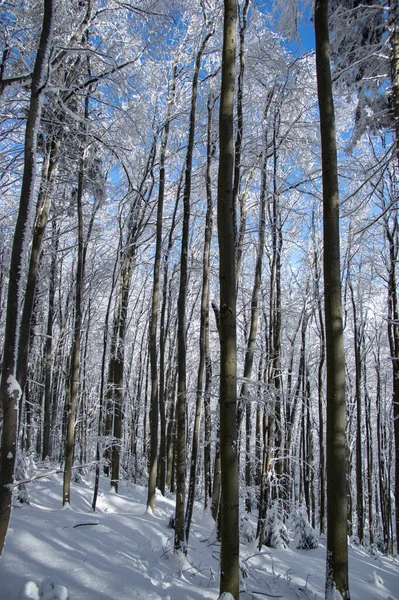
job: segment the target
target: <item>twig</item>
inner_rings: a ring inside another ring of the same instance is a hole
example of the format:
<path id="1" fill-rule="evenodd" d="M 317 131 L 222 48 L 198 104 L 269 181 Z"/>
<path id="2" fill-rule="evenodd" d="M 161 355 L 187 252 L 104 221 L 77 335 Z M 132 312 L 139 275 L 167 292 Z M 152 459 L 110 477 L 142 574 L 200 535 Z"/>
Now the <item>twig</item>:
<path id="1" fill-rule="evenodd" d="M 15 482 L 12 485 L 13 488 L 39 479 L 49 477 L 56 474 L 62 473 L 64 472 L 64 468 L 60 469 L 59 469 L 47 472 L 44 474 L 34 476 L 28 479 Z M 72 470 L 78 469 L 86 467 L 97 464 L 98 463 L 102 461 L 95 461 L 82 465 L 77 465 L 72 467 Z"/>
<path id="2" fill-rule="evenodd" d="M 274 595 L 263 592 L 253 591 L 250 593 L 269 597 L 274 598 L 283 598 L 283 595 Z"/>

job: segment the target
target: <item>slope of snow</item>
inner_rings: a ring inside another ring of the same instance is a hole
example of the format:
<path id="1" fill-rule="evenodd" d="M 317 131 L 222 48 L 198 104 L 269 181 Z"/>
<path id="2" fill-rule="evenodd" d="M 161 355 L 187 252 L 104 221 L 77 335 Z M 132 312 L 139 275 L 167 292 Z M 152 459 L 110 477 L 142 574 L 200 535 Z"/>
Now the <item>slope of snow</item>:
<path id="1" fill-rule="evenodd" d="M 218 564 L 220 547 L 216 541 L 213 520 L 198 504 L 195 509 L 187 556 L 173 553 L 173 531 L 167 527 L 174 510 L 174 498 L 158 495 L 155 515 L 146 512 L 146 488 L 121 483 L 119 495 L 109 490 L 107 481 L 102 481 L 96 512 L 91 511 L 93 477 L 85 477 L 81 483 L 72 483 L 72 507 L 61 508 L 62 475 L 53 475 L 28 484 L 31 500 L 30 505 L 15 505 L 5 548 L 0 563 L 0 600 L 87 600 L 184 600 L 217 599 L 219 582 Z M 285 551 L 266 548 L 259 552 L 254 542 L 242 542 L 241 549 L 242 582 L 240 598 L 244 600 L 277 597 L 292 600 L 300 598 L 324 599 L 325 542 L 320 540 L 319 547 L 311 550 L 296 550 L 293 543 Z M 399 600 L 399 561 L 395 558 L 369 554 L 366 549 L 353 547 L 350 551 L 350 587 L 352 600 Z"/>

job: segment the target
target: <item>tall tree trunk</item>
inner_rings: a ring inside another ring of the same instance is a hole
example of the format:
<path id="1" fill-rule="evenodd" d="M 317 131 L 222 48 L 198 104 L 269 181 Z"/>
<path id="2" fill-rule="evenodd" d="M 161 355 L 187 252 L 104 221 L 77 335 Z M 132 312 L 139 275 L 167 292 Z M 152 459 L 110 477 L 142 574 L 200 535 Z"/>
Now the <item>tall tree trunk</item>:
<path id="1" fill-rule="evenodd" d="M 43 429 L 43 438 L 42 459 L 44 460 L 47 456 L 51 458 L 52 449 L 50 442 L 51 406 L 52 369 L 53 331 L 54 312 L 56 275 L 56 260 L 58 245 L 58 235 L 56 221 L 54 217 L 52 224 L 52 251 L 50 271 L 48 311 L 46 336 L 45 355 L 45 379 L 44 402 Z"/>
<path id="2" fill-rule="evenodd" d="M 221 536 L 220 593 L 230 593 L 235 600 L 239 600 L 239 513 L 238 468 L 237 411 L 237 394 L 236 385 L 237 373 L 235 244 L 234 233 L 235 229 L 232 188 L 234 161 L 233 131 L 237 9 L 235 0 L 224 0 L 224 23 L 219 131 L 220 154 L 218 180 L 218 225 L 220 300 L 220 441 L 222 486 L 221 513 Z"/>
<path id="3" fill-rule="evenodd" d="M 397 274 L 396 267 L 399 255 L 399 221 L 397 209 L 393 209 L 391 216 L 391 224 L 387 215 L 385 218 L 385 232 L 389 246 L 388 275 L 388 336 L 390 351 L 392 362 L 392 397 L 394 424 L 394 439 L 395 457 L 394 461 L 395 469 L 395 520 L 397 536 L 397 550 L 399 553 L 399 441 L 399 304 L 397 282 Z"/>
<path id="4" fill-rule="evenodd" d="M 330 56 L 328 10 L 328 0 L 316 0 L 315 9 L 316 65 L 322 156 L 324 249 L 324 276 L 327 370 L 327 548 L 326 575 L 326 598 L 333 598 L 335 587 L 345 600 L 349 598 L 347 531 L 346 462 L 346 436 L 345 365 L 340 274 L 339 211 L 338 178 L 335 120 L 330 65 Z"/>
<path id="5" fill-rule="evenodd" d="M 208 303 L 206 304 L 204 317 L 204 349 L 205 371 L 204 408 L 204 506 L 205 510 L 212 498 L 211 455 L 211 396 L 212 374 L 212 366 L 210 350 L 209 331 L 209 301 L 210 257 L 210 250 L 213 226 L 212 168 L 212 162 L 216 149 L 216 144 L 213 138 L 212 131 L 212 117 L 214 101 L 210 93 L 208 98 L 207 153 L 206 183 L 207 208 L 205 230 L 205 239 L 208 249 L 204 243 L 203 280 L 203 287 L 208 286 Z M 205 273 L 207 273 L 207 281 L 205 281 Z"/>
<path id="6" fill-rule="evenodd" d="M 238 3 L 239 29 L 239 70 L 237 80 L 237 124 L 234 154 L 233 194 L 234 226 L 237 227 L 237 209 L 241 176 L 241 157 L 243 134 L 243 125 L 244 121 L 243 114 L 243 94 L 245 66 L 245 37 L 247 25 L 249 4 L 249 0 L 244 0 L 242 10 L 240 10 L 240 3 Z M 237 243 L 237 232 L 235 231 L 236 245 Z"/>
<path id="7" fill-rule="evenodd" d="M 150 453 L 147 504 L 147 508 L 154 512 L 155 502 L 158 462 L 158 439 L 159 393 L 158 368 L 157 338 L 161 260 L 164 198 L 165 194 L 165 160 L 171 120 L 172 120 L 176 89 L 177 64 L 175 62 L 164 130 L 164 135 L 161 147 L 158 197 L 157 208 L 156 235 L 156 243 L 153 276 L 153 287 L 150 322 L 149 341 L 149 348 L 151 379 L 150 441 Z M 161 411 L 162 440 L 163 444 L 161 458 L 163 470 L 161 478 L 163 488 L 162 493 L 164 493 L 165 469 L 164 443 L 165 433 L 165 410 L 162 404 Z M 163 389 L 161 401 L 163 402 Z"/>
<path id="8" fill-rule="evenodd" d="M 195 134 L 198 81 L 202 55 L 209 39 L 213 35 L 213 31 L 209 31 L 205 36 L 197 53 L 193 76 L 187 152 L 186 157 L 185 176 L 183 198 L 183 223 L 181 247 L 180 276 L 180 282 L 178 302 L 178 385 L 177 408 L 177 443 L 176 466 L 176 501 L 175 524 L 175 537 L 174 544 L 175 550 L 181 550 L 185 552 L 192 512 L 192 505 L 188 510 L 185 524 L 185 475 L 186 415 L 186 338 L 187 334 L 186 323 L 186 302 L 188 287 L 188 255 L 191 191 L 192 167 Z M 197 453 L 198 443 L 197 439 L 194 452 Z M 199 436 L 199 420 L 197 426 L 197 432 Z M 195 474 L 196 465 L 192 466 Z M 193 495 L 190 502 L 194 500 Z"/>
<path id="9" fill-rule="evenodd" d="M 350 277 L 348 273 L 348 283 L 351 295 L 353 317 L 354 335 L 355 378 L 356 425 L 356 504 L 357 526 L 357 535 L 361 544 L 364 542 L 364 511 L 363 488 L 363 473 L 362 469 L 363 465 L 362 454 L 362 371 L 361 348 L 361 325 L 358 320 L 356 302 L 355 300 L 353 286 Z"/>
<path id="10" fill-rule="evenodd" d="M 201 300 L 200 345 L 200 351 L 197 382 L 195 416 L 193 429 L 192 452 L 190 466 L 190 473 L 187 504 L 185 516 L 185 541 L 188 542 L 195 497 L 198 452 L 199 444 L 201 415 L 202 413 L 203 385 L 207 346 L 209 355 L 209 339 L 207 344 L 206 335 L 209 338 L 209 305 L 210 251 L 212 227 L 212 215 L 208 206 L 206 219 L 204 249 L 203 254 L 203 276 Z M 188 150 L 191 153 L 189 169 L 191 173 L 192 163 L 192 153 L 194 141 L 195 125 L 195 116 L 197 96 L 198 79 L 201 65 L 201 59 L 207 43 L 213 34 L 213 30 L 207 33 L 202 42 L 196 58 L 192 88 L 192 98 L 190 119 L 189 144 Z"/>
<path id="11" fill-rule="evenodd" d="M 320 353 L 318 367 L 318 412 L 319 434 L 319 512 L 320 534 L 325 534 L 326 530 L 326 475 L 325 458 L 324 425 L 323 388 L 323 378 L 325 359 L 325 331 L 322 304 L 322 297 L 320 291 L 320 283 L 319 252 L 316 238 L 315 209 L 313 207 L 312 216 L 313 259 L 314 271 L 314 292 L 316 299 L 318 324 L 320 340 Z"/>
<path id="12" fill-rule="evenodd" d="M 166 406 L 167 394 L 167 388 L 165 372 L 165 357 L 167 340 L 171 315 L 170 307 L 171 305 L 172 282 L 173 278 L 169 282 L 169 259 L 173 246 L 175 226 L 177 213 L 180 197 L 183 175 L 183 169 L 182 171 L 177 188 L 175 204 L 170 227 L 167 247 L 164 254 L 162 299 L 160 321 L 159 350 L 159 401 L 160 423 L 160 442 L 159 451 L 158 486 L 163 496 L 164 495 L 167 481 L 167 441 L 168 437 L 167 430 L 167 410 Z"/>
<path id="13" fill-rule="evenodd" d="M 104 400 L 105 374 L 105 369 L 108 344 L 108 331 L 112 299 L 114 291 L 116 278 L 116 272 L 119 260 L 117 256 L 117 258 L 114 265 L 111 290 L 107 305 L 103 333 L 103 346 L 101 368 L 101 375 L 99 393 L 98 428 L 97 426 L 96 461 L 95 479 L 92 506 L 92 510 L 95 511 L 98 494 L 100 477 L 100 470 L 101 448 L 100 440 L 103 424 Z M 118 247 L 118 254 L 120 250 Z"/>
<path id="14" fill-rule="evenodd" d="M 245 471 L 247 488 L 249 489 L 252 483 L 253 469 L 251 442 L 252 432 L 251 428 L 252 418 L 252 404 L 248 396 L 248 382 L 252 375 L 254 358 L 258 328 L 259 314 L 259 298 L 261 286 L 263 257 L 264 253 L 266 222 L 266 201 L 267 193 L 266 184 L 267 162 L 267 116 L 272 94 L 270 94 L 264 111 L 263 156 L 261 174 L 261 183 L 259 213 L 259 233 L 253 286 L 251 302 L 251 309 L 250 328 L 247 345 L 244 364 L 243 381 L 241 388 L 238 407 L 238 432 L 240 429 L 240 422 L 245 409 L 246 421 L 246 462 Z M 246 510 L 251 513 L 251 494 L 247 490 L 246 499 Z"/>
<path id="15" fill-rule="evenodd" d="M 54 0 L 44 0 L 43 20 L 41 35 L 35 61 L 32 77 L 30 101 L 26 124 L 24 154 L 24 166 L 19 208 L 13 243 L 10 267 L 3 355 L 2 374 L 0 389 L 0 401 L 3 411 L 3 427 L 0 460 L 0 555 L 2 554 L 11 513 L 11 492 L 10 484 L 12 484 L 15 464 L 18 423 L 18 404 L 21 391 L 16 379 L 16 360 L 19 336 L 19 323 L 18 318 L 21 300 L 20 296 L 25 245 L 28 241 L 29 214 L 34 192 L 36 164 L 37 138 L 47 75 L 47 65 L 53 36 L 54 14 Z"/>
<path id="16" fill-rule="evenodd" d="M 375 480 L 374 467 L 373 435 L 373 422 L 371 408 L 371 399 L 367 387 L 367 380 L 366 375 L 367 367 L 365 361 L 363 366 L 364 372 L 365 406 L 366 441 L 367 463 L 367 486 L 368 508 L 369 534 L 369 541 L 372 546 L 375 542 L 374 507 L 374 493 L 373 489 Z"/>
<path id="17" fill-rule="evenodd" d="M 63 505 L 67 504 L 70 505 L 70 487 L 74 453 L 75 431 L 75 426 L 78 397 L 80 362 L 82 319 L 82 300 L 84 276 L 84 244 L 83 221 L 83 200 L 85 168 L 84 155 L 84 148 L 82 147 L 79 167 L 77 192 L 76 196 L 78 221 L 78 254 L 76 272 L 75 311 L 73 333 L 73 339 L 70 366 L 70 389 L 69 398 L 66 399 L 66 414 L 67 426 L 65 452 L 65 459 L 63 483 Z M 87 116 L 88 108 L 88 97 L 86 97 L 85 116 Z M 82 138 L 81 143 L 85 143 Z"/>
<path id="18" fill-rule="evenodd" d="M 17 379 L 21 387 L 22 392 L 24 392 L 27 377 L 29 348 L 30 344 L 31 321 L 34 305 L 37 277 L 39 268 L 42 244 L 43 238 L 47 224 L 50 207 L 58 168 L 58 163 L 61 147 L 61 135 L 55 135 L 47 144 L 42 170 L 41 182 L 36 209 L 36 214 L 31 247 L 27 278 L 20 327 L 20 333 L 18 349 L 17 366 Z"/>

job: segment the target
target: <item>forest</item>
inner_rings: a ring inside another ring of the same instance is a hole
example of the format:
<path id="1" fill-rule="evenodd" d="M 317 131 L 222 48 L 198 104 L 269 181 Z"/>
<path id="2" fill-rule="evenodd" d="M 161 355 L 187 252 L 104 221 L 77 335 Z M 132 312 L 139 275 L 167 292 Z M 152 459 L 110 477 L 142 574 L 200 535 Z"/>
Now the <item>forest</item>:
<path id="1" fill-rule="evenodd" d="M 81 469 L 93 477 L 92 511 L 96 510 L 100 477 L 106 477 L 116 493 L 124 480 L 147 487 L 147 511 L 156 511 L 157 494 L 175 493 L 174 551 L 186 552 L 195 500 L 212 513 L 221 541 L 221 592 L 238 600 L 239 536 L 247 513 L 256 516 L 258 548 L 284 541 L 285 522 L 300 508 L 305 530 L 328 535 L 326 598 L 348 598 L 346 539 L 388 554 L 399 553 L 399 310 L 398 287 L 399 225 L 399 5 L 397 0 L 319 0 L 315 2 L 267 0 L 65 0 L 4 1 L 0 4 L 0 366 L 1 370 L 0 549 L 2 553 L 10 518 L 12 494 L 21 496 L 26 461 L 32 459 L 63 470 L 62 505 L 74 504 L 74 476 Z"/>

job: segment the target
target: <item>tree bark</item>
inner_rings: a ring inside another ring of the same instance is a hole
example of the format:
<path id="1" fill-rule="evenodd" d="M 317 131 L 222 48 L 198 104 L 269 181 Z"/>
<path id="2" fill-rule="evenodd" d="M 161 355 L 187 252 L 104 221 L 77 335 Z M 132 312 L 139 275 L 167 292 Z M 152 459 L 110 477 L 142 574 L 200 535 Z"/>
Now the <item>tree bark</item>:
<path id="1" fill-rule="evenodd" d="M 209 317 L 209 285 L 210 271 L 209 267 L 210 257 L 211 231 L 211 216 L 208 208 L 205 232 L 205 237 L 203 257 L 203 276 L 201 302 L 200 345 L 200 351 L 197 382 L 195 416 L 194 421 L 192 447 L 187 504 L 185 515 L 185 542 L 188 542 L 194 503 L 196 485 L 197 465 L 202 408 L 204 371 L 205 367 L 206 338 L 205 337 L 209 327 L 208 321 Z M 190 119 L 189 141 L 187 161 L 190 158 L 189 170 L 191 174 L 192 164 L 192 156 L 194 144 L 195 123 L 196 119 L 195 117 L 197 100 L 198 80 L 201 64 L 201 59 L 207 43 L 213 34 L 213 30 L 206 33 L 196 57 L 192 87 L 192 95 Z"/>
<path id="2" fill-rule="evenodd" d="M 176 89 L 177 69 L 177 63 L 174 64 L 170 96 L 168 103 L 166 119 L 164 130 L 164 136 L 161 147 L 156 228 L 156 243 L 153 276 L 153 288 L 151 308 L 149 339 L 149 348 L 151 379 L 150 446 L 149 477 L 148 481 L 147 508 L 154 512 L 155 502 L 158 462 L 158 432 L 159 410 L 159 395 L 157 337 L 159 302 L 159 296 L 161 261 L 163 218 L 163 211 L 165 191 L 165 161 L 171 120 L 172 120 Z M 165 435 L 165 409 L 162 405 L 161 415 L 162 439 L 163 445 L 161 458 L 163 469 L 161 480 L 164 494 L 165 470 L 164 441 Z M 161 401 L 163 402 L 163 389 Z"/>
<path id="3" fill-rule="evenodd" d="M 220 151 L 218 181 L 218 231 L 219 253 L 220 311 L 220 441 L 222 486 L 221 507 L 221 538 L 220 593 L 230 593 L 235 600 L 239 600 L 239 509 L 238 476 L 237 413 L 237 394 L 236 385 L 237 373 L 236 316 L 235 230 L 232 186 L 234 162 L 234 142 L 233 131 L 235 76 L 236 34 L 237 9 L 235 0 L 224 0 L 224 22 L 221 94 L 219 124 L 219 137 Z"/>
<path id="4" fill-rule="evenodd" d="M 204 270 L 203 287 L 207 284 L 208 290 L 208 303 L 206 304 L 204 318 L 204 343 L 205 377 L 204 402 L 204 506 L 205 510 L 212 498 L 211 455 L 211 396 L 212 374 L 212 366 L 210 350 L 209 329 L 209 300 L 210 256 L 210 248 L 213 226 L 212 174 L 211 170 L 212 162 L 216 149 L 216 144 L 213 139 L 212 132 L 212 117 L 214 102 L 210 94 L 208 99 L 207 152 L 206 183 L 207 207 L 205 230 L 206 242 L 209 240 L 209 249 L 204 244 Z M 207 276 L 208 282 L 205 281 L 205 272 L 209 273 Z"/>
<path id="5" fill-rule="evenodd" d="M 47 65 L 53 36 L 54 16 L 54 0 L 44 0 L 44 4 L 42 30 L 32 76 L 30 102 L 26 124 L 24 154 L 24 166 L 19 208 L 13 243 L 10 268 L 3 356 L 2 375 L 0 389 L 0 403 L 3 409 L 3 429 L 0 459 L 0 556 L 3 550 L 11 512 L 11 489 L 9 485 L 13 482 L 18 428 L 18 407 L 20 388 L 16 384 L 16 360 L 19 336 L 19 323 L 18 319 L 21 297 L 20 298 L 24 251 L 28 238 L 29 214 L 34 192 L 38 128 L 40 124 L 42 107 L 47 74 Z"/>
<path id="6" fill-rule="evenodd" d="M 189 529 L 190 513 L 187 514 L 188 520 L 185 528 L 185 483 L 186 407 L 186 302 L 188 287 L 188 252 L 190 215 L 192 168 L 195 130 L 198 81 L 202 55 L 207 43 L 213 32 L 208 32 L 203 40 L 196 57 L 192 86 L 191 104 L 189 122 L 188 146 L 187 146 L 183 200 L 183 220 L 180 267 L 180 281 L 178 303 L 178 380 L 177 413 L 176 484 L 176 501 L 174 549 L 186 551 L 187 533 Z"/>
<path id="7" fill-rule="evenodd" d="M 326 598 L 333 598 L 335 587 L 345 600 L 349 598 L 347 531 L 346 462 L 346 439 L 345 435 L 346 415 L 345 386 L 345 364 L 341 297 L 338 174 L 335 119 L 330 66 L 330 55 L 328 15 L 328 0 L 316 0 L 315 10 L 316 60 L 317 84 L 320 121 L 322 160 L 324 246 L 324 280 L 327 366 L 327 549 L 326 576 Z"/>
<path id="8" fill-rule="evenodd" d="M 42 457 L 43 461 L 47 456 L 51 457 L 50 431 L 51 417 L 51 400 L 52 370 L 53 330 L 56 275 L 56 260 L 58 245 L 58 235 L 56 222 L 54 218 L 52 225 L 52 251 L 50 271 L 48 311 L 45 352 L 45 379 L 44 402 L 43 429 L 43 436 Z"/>
<path id="9" fill-rule="evenodd" d="M 81 155 L 79 167 L 77 196 L 78 234 L 78 254 L 76 272 L 75 309 L 74 326 L 73 331 L 74 331 L 71 355 L 70 368 L 70 389 L 69 398 L 66 399 L 66 416 L 67 424 L 64 473 L 63 482 L 63 505 L 70 504 L 70 487 L 74 453 L 75 431 L 75 426 L 78 397 L 80 361 L 82 318 L 82 302 L 84 271 L 84 261 L 83 254 L 84 250 L 83 227 L 83 206 L 84 166 L 84 149 L 81 147 Z"/>

